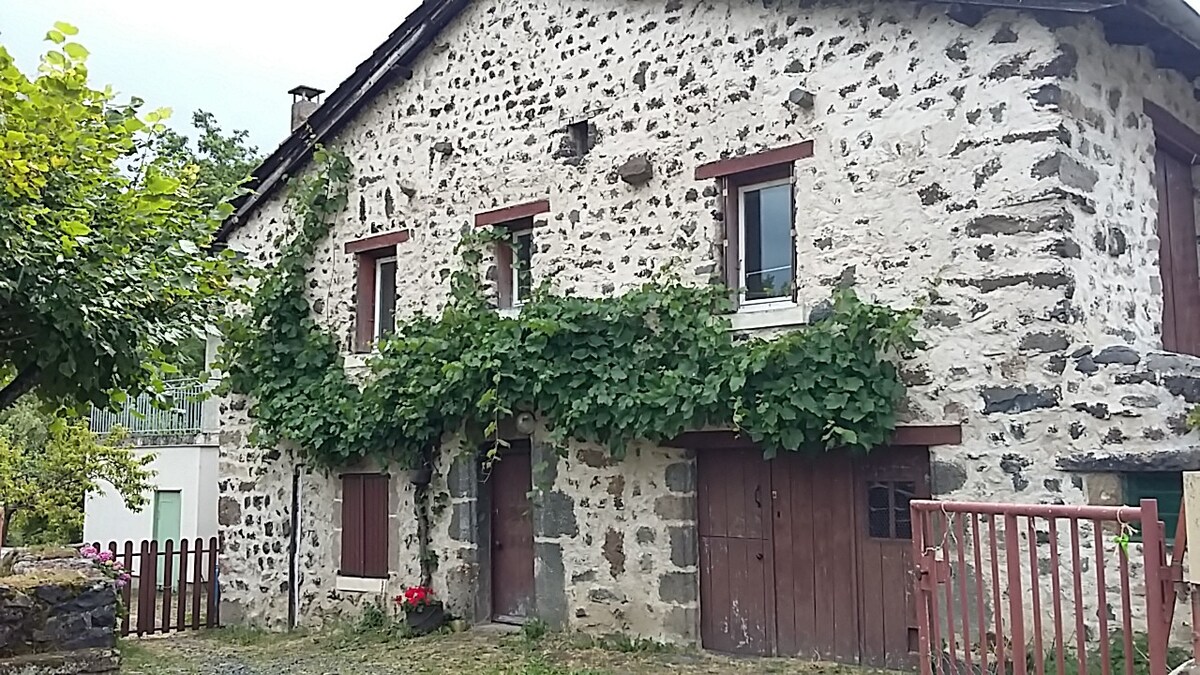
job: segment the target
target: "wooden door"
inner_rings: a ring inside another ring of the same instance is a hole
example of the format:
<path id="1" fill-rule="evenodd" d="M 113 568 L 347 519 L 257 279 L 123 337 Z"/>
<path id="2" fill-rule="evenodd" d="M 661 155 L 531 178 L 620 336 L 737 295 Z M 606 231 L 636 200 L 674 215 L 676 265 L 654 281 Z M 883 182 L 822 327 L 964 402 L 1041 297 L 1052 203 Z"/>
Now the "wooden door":
<path id="1" fill-rule="evenodd" d="M 1196 194 L 1190 164 L 1178 158 L 1165 149 L 1159 149 L 1155 159 L 1158 196 L 1158 232 L 1160 243 L 1160 274 L 1162 279 L 1164 303 L 1162 325 L 1163 349 L 1200 356 L 1200 268 L 1197 251 L 1197 221 L 1195 209 Z"/>
<path id="2" fill-rule="evenodd" d="M 851 456 L 845 453 L 836 452 L 819 455 L 782 455 L 772 462 L 772 478 L 774 490 L 773 547 L 775 555 L 775 576 L 774 601 L 777 606 L 778 654 L 851 663 L 857 662 L 859 655 L 859 616 L 854 527 L 854 483 Z"/>
<path id="3" fill-rule="evenodd" d="M 698 526 L 700 558 L 701 636 L 704 648 L 729 653 L 767 655 L 773 653 L 774 629 L 769 504 L 771 489 L 768 465 L 757 450 L 714 450 L 703 455 L 698 465 Z"/>
<path id="4" fill-rule="evenodd" d="M 168 491 L 160 490 L 154 493 L 153 516 L 153 538 L 158 544 L 158 551 L 164 551 L 166 542 L 171 540 L 177 548 L 181 537 L 182 503 L 181 491 L 175 490 Z M 156 579 L 158 587 L 164 587 L 164 559 L 160 557 L 157 566 Z"/>
<path id="5" fill-rule="evenodd" d="M 856 460 L 855 485 L 857 520 L 853 528 L 856 533 L 861 625 L 861 663 L 866 666 L 894 669 L 908 669 L 915 666 L 916 632 L 918 627 L 912 573 L 910 499 L 929 497 L 929 457 L 927 448 L 880 448 Z"/>
<path id="6" fill-rule="evenodd" d="M 505 623 L 521 623 L 534 614 L 534 555 L 532 514 L 528 495 L 532 488 L 529 445 L 514 443 L 509 451 L 493 464 L 488 481 L 491 494 L 491 563 L 492 617 L 494 621 Z"/>

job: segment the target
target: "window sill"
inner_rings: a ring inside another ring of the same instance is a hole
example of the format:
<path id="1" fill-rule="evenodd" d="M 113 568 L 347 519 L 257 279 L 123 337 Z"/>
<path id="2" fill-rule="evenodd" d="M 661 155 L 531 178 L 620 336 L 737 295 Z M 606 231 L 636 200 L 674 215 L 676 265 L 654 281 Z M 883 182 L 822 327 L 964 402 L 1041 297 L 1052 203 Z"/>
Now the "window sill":
<path id="1" fill-rule="evenodd" d="M 793 303 L 766 304 L 739 308 L 738 312 L 730 315 L 731 328 L 736 331 L 745 331 L 763 329 L 793 327 L 807 325 L 807 310 Z"/>
<path id="2" fill-rule="evenodd" d="M 344 592 L 382 594 L 385 590 L 387 580 L 380 578 L 371 578 L 343 576 L 336 576 L 335 587 L 337 591 Z"/>
<path id="3" fill-rule="evenodd" d="M 496 309 L 496 311 L 499 316 L 507 318 L 517 318 L 521 313 L 521 306 L 514 307 L 500 308 Z"/>

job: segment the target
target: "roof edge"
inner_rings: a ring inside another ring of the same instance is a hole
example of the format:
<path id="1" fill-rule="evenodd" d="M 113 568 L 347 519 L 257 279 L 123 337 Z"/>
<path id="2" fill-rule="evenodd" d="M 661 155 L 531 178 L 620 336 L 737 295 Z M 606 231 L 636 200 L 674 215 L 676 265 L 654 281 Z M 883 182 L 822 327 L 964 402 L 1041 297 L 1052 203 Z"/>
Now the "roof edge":
<path id="1" fill-rule="evenodd" d="M 246 186 L 249 191 L 233 201 L 234 211 L 217 229 L 216 240 L 224 243 L 231 232 L 241 225 L 257 206 L 288 180 L 290 172 L 307 161 L 316 145 L 338 131 L 381 87 L 397 78 L 409 79 L 412 75 L 411 66 L 440 33 L 472 0 L 424 0 L 392 34 L 340 84 L 304 124 L 295 130 L 259 166 Z M 1200 12 L 1183 0 L 931 0 L 935 3 L 953 7 L 973 7 L 975 14 L 991 9 L 1095 15 L 1106 25 L 1106 31 L 1122 28 L 1131 15 L 1154 32 L 1164 34 L 1161 43 L 1111 40 L 1117 44 L 1142 44 L 1154 50 L 1159 67 L 1176 69 L 1190 78 L 1200 77 Z"/>

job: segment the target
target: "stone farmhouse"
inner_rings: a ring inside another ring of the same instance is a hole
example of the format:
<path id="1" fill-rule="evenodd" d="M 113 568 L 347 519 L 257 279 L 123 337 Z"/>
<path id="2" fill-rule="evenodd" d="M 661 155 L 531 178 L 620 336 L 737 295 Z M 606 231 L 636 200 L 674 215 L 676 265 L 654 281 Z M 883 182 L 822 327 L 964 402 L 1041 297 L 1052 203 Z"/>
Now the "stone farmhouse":
<path id="1" fill-rule="evenodd" d="M 618 462 L 596 447 L 576 443 L 564 458 L 548 450 L 536 416 L 511 421 L 505 432 L 516 450 L 482 481 L 476 459 L 445 446 L 431 478 L 374 465 L 340 473 L 309 471 L 283 450 L 254 447 L 244 398 L 222 401 L 220 444 L 221 601 L 224 620 L 278 627 L 321 624 L 419 581 L 422 557 L 436 556 L 433 585 L 452 612 L 473 622 L 543 620 L 558 628 L 631 634 L 734 652 L 815 656 L 895 666 L 914 648 L 907 499 L 915 495 L 959 500 L 1115 504 L 1155 495 L 1173 532 L 1183 469 L 1200 469 L 1200 450 L 1184 419 L 1200 390 L 1200 302 L 1196 219 L 1200 155 L 1200 16 L 1183 0 L 998 0 L 950 3 L 878 0 L 426 0 L 334 93 L 297 88 L 294 132 L 263 164 L 220 238 L 258 264 L 269 264 L 287 224 L 285 178 L 305 172 L 315 142 L 338 148 L 354 162 L 351 200 L 311 268 L 311 311 L 342 339 L 349 368 L 361 368 L 373 341 L 401 316 L 437 311 L 449 294 L 444 275 L 463 229 L 496 224 L 517 232 L 516 245 L 497 251 L 491 274 L 497 308 L 514 308 L 541 278 L 582 296 L 622 293 L 674 259 L 696 284 L 727 283 L 741 291 L 733 328 L 751 332 L 798 327 L 837 284 L 900 308 L 933 289 L 920 331 L 929 346 L 904 367 L 909 393 L 893 443 L 867 456 L 788 457 L 764 463 L 761 449 L 730 432 L 691 432 L 665 446 L 636 445 Z M 416 518 L 418 493 L 435 502 L 426 532 Z M 513 271 L 513 259 L 528 263 L 531 277 Z"/>

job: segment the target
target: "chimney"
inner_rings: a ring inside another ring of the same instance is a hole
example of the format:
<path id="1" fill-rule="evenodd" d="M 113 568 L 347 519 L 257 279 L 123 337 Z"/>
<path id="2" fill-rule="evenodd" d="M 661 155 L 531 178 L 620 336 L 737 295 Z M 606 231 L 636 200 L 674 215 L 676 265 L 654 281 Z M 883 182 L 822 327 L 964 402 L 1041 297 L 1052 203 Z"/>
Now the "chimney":
<path id="1" fill-rule="evenodd" d="M 288 93 L 293 95 L 291 110 L 291 130 L 294 131 L 305 123 L 309 117 L 320 105 L 320 96 L 325 91 L 312 87 L 303 85 L 292 88 Z"/>

